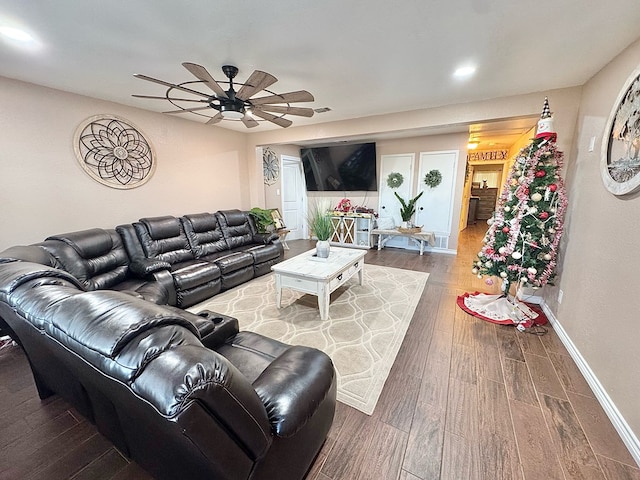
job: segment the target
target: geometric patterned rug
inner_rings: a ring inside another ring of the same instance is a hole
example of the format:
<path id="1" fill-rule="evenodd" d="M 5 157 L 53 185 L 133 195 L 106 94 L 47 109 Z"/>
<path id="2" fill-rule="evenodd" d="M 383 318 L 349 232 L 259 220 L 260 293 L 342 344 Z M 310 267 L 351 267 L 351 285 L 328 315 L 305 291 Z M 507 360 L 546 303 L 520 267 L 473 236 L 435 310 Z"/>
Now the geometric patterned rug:
<path id="1" fill-rule="evenodd" d="M 363 286 L 358 285 L 356 275 L 331 294 L 328 320 L 322 321 L 319 316 L 317 297 L 286 289 L 282 290 L 282 309 L 275 308 L 274 274 L 262 276 L 189 308 L 193 313 L 205 309 L 239 318 L 240 330 L 252 331 L 286 343 L 314 347 L 327 353 L 333 361 L 338 377 L 338 400 L 367 414 L 372 414 L 405 335 L 429 275 L 425 273 L 367 264 L 364 268 Z"/>

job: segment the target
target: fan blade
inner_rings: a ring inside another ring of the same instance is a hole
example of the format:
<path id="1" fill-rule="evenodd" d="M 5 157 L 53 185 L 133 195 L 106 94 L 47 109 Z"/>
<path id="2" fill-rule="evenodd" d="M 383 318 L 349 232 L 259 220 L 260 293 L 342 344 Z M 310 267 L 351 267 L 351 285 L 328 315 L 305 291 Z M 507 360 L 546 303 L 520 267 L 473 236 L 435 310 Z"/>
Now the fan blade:
<path id="1" fill-rule="evenodd" d="M 242 119 L 242 121 L 247 128 L 252 128 L 258 126 L 259 124 L 256 120 L 252 118 L 250 114 L 245 114 Z"/>
<path id="2" fill-rule="evenodd" d="M 206 122 L 206 124 L 213 125 L 211 124 L 215 124 L 219 122 L 223 119 L 222 113 L 218 112 L 216 115 Z"/>
<path id="3" fill-rule="evenodd" d="M 157 96 L 145 95 L 139 95 L 133 94 L 132 97 L 150 99 L 155 99 L 168 100 L 168 98 L 166 97 Z M 197 102 L 207 102 L 207 100 L 201 99 L 195 99 L 173 98 L 169 98 L 173 101 Z"/>
<path id="4" fill-rule="evenodd" d="M 262 90 L 268 87 L 277 81 L 277 78 L 263 71 L 255 70 L 236 94 L 236 98 L 244 101 L 249 99 L 253 95 Z"/>
<path id="5" fill-rule="evenodd" d="M 299 90 L 301 91 L 290 92 L 282 94 L 277 94 L 269 96 L 252 99 L 250 102 L 254 105 L 274 104 L 281 103 L 308 102 L 314 101 L 314 98 L 312 94 L 303 90 Z"/>
<path id="6" fill-rule="evenodd" d="M 195 107 L 186 109 L 182 109 L 162 112 L 162 113 L 169 114 L 179 113 L 192 112 L 209 109 L 211 108 L 208 104 L 207 106 L 201 107 Z"/>
<path id="7" fill-rule="evenodd" d="M 293 115 L 307 117 L 312 117 L 314 114 L 314 110 L 310 108 L 292 107 L 288 106 L 272 105 L 256 106 L 256 109 L 276 113 L 288 114 Z"/>
<path id="8" fill-rule="evenodd" d="M 134 74 L 135 77 L 166 86 L 184 91 L 188 93 L 205 97 L 210 99 L 210 95 L 205 94 L 201 92 L 185 87 L 171 83 L 167 82 L 140 74 Z"/>
<path id="9" fill-rule="evenodd" d="M 287 119 L 280 117 L 275 116 L 263 111 L 255 109 L 257 110 L 253 110 L 253 115 L 255 115 L 271 122 L 285 128 L 291 125 L 293 122 Z"/>
<path id="10" fill-rule="evenodd" d="M 218 98 L 228 98 L 227 93 L 223 89 L 204 67 L 193 63 L 185 62 L 181 64 L 191 73 L 197 78 L 202 81 L 215 93 Z"/>

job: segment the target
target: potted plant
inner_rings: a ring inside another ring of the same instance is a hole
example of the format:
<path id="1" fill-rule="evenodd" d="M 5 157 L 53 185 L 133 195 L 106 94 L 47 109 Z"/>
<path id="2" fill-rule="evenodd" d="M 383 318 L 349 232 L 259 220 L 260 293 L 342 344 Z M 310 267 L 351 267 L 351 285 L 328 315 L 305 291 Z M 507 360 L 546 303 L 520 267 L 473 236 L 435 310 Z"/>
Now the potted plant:
<path id="1" fill-rule="evenodd" d="M 275 223 L 270 209 L 263 209 L 258 207 L 254 207 L 249 211 L 250 215 L 254 218 L 259 233 L 272 233 L 275 229 Z"/>
<path id="2" fill-rule="evenodd" d="M 399 196 L 397 192 L 393 192 L 400 202 L 402 206 L 400 210 L 402 220 L 406 224 L 410 222 L 415 212 L 415 205 L 417 201 L 422 195 L 425 191 L 421 191 L 417 196 L 411 199 L 407 203 L 403 198 Z"/>
<path id="3" fill-rule="evenodd" d="M 318 240 L 316 247 L 316 255 L 321 258 L 327 258 L 329 255 L 330 246 L 329 241 L 333 233 L 333 224 L 331 218 L 331 216 L 326 209 L 318 205 L 314 205 L 310 210 L 308 218 L 309 227 Z"/>

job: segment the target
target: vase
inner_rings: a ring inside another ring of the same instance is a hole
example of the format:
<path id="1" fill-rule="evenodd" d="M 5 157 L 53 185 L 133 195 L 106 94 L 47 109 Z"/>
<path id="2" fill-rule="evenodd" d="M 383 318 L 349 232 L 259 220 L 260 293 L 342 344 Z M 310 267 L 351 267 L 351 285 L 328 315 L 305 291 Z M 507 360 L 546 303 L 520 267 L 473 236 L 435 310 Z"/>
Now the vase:
<path id="1" fill-rule="evenodd" d="M 327 258 L 329 257 L 330 249 L 330 244 L 328 240 L 324 241 L 318 240 L 316 244 L 316 256 L 319 258 Z"/>

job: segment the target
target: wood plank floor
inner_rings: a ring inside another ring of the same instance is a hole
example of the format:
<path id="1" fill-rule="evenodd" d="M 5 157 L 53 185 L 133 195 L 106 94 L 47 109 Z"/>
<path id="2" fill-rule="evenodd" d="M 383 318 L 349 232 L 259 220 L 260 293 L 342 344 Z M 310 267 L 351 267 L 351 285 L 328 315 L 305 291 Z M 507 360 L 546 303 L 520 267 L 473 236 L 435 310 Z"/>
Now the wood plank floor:
<path id="1" fill-rule="evenodd" d="M 553 329 L 541 337 L 517 332 L 513 327 L 498 326 L 470 317 L 456 306 L 456 296 L 467 291 L 489 291 L 487 286 L 469 272 L 486 227 L 480 224 L 463 232 L 458 255 L 428 253 L 421 257 L 415 252 L 390 249 L 367 252 L 366 263 L 430 272 L 429 280 L 373 416 L 369 416 L 340 403 L 329 438 L 309 473 L 308 480 L 437 480 L 513 479 L 517 480 L 568 479 L 640 480 L 640 471 Z M 0 350 L 0 479 L 129 479 L 144 480 L 152 477 L 124 457 L 69 405 L 56 396 L 43 402 L 39 401 L 27 363 L 18 347 Z M 311 241 L 291 241 L 287 257 L 313 247 Z"/>

